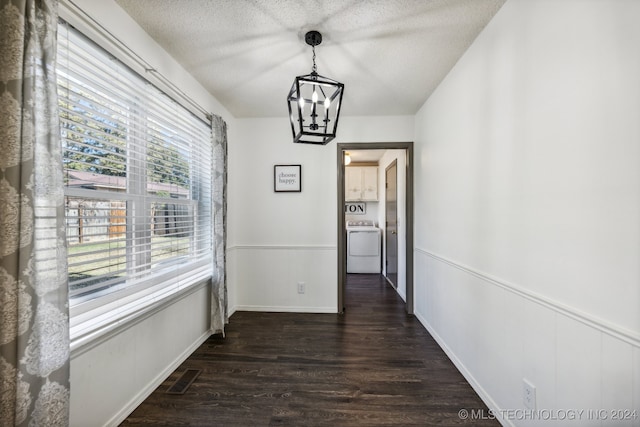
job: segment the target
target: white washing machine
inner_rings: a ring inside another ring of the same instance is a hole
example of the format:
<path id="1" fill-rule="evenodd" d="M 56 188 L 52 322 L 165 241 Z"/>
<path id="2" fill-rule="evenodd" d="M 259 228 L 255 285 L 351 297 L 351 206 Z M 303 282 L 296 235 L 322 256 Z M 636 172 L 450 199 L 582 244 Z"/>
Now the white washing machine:
<path id="1" fill-rule="evenodd" d="M 381 273 L 381 230 L 375 226 L 375 222 L 371 220 L 349 220 L 346 225 L 347 239 L 347 273 Z"/>

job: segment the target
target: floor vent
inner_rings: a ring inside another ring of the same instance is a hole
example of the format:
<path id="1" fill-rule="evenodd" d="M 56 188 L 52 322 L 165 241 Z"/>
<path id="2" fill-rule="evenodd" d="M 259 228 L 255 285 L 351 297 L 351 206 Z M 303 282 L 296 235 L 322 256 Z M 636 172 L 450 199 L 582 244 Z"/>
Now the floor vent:
<path id="1" fill-rule="evenodd" d="M 184 394 L 189 387 L 195 380 L 201 372 L 201 370 L 193 369 L 187 369 L 171 386 L 166 393 L 171 394 Z"/>

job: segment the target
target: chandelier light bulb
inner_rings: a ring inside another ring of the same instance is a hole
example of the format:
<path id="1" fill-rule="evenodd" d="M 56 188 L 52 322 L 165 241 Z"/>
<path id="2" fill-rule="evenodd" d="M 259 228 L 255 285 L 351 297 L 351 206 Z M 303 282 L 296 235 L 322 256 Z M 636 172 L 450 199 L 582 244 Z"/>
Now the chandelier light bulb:
<path id="1" fill-rule="evenodd" d="M 312 95 L 312 101 L 313 103 L 317 103 L 318 101 L 318 95 L 315 89 L 315 87 Z"/>
<path id="2" fill-rule="evenodd" d="M 324 107 L 325 109 L 329 109 L 330 107 L 330 100 L 329 98 L 325 98 L 324 103 Z"/>

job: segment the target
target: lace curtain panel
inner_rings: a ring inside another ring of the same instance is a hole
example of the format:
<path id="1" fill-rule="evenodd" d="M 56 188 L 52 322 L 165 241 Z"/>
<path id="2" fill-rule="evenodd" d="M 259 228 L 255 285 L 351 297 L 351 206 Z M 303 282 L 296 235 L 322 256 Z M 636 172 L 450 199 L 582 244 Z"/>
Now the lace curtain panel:
<path id="1" fill-rule="evenodd" d="M 224 326 L 228 321 L 226 274 L 226 221 L 227 199 L 227 135 L 226 124 L 221 117 L 214 115 L 212 119 L 213 149 L 213 192 L 214 225 L 213 229 L 214 259 L 214 271 L 212 279 L 211 318 L 211 333 L 224 333 Z"/>
<path id="2" fill-rule="evenodd" d="M 0 326 L 0 424 L 20 426 L 66 426 L 69 421 L 69 330 L 62 165 L 59 143 L 55 69 L 57 18 L 57 0 L 0 0 Z"/>

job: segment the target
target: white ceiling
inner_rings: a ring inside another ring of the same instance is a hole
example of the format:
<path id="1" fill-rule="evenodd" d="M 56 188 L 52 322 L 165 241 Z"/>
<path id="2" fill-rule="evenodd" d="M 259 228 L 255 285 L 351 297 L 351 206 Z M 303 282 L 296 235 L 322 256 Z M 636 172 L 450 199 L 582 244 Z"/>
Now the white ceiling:
<path id="1" fill-rule="evenodd" d="M 288 116 L 286 98 L 295 76 L 310 73 L 312 63 L 312 50 L 304 41 L 305 32 L 318 29 L 323 35 L 323 43 L 316 48 L 318 73 L 345 83 L 342 115 L 410 115 L 416 112 L 496 12 L 506 0 L 115 0 L 134 19 L 236 117 L 267 117 Z"/>

